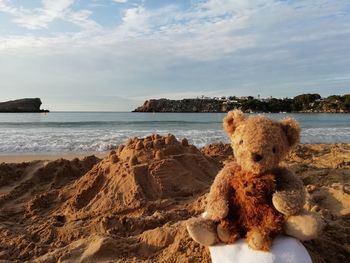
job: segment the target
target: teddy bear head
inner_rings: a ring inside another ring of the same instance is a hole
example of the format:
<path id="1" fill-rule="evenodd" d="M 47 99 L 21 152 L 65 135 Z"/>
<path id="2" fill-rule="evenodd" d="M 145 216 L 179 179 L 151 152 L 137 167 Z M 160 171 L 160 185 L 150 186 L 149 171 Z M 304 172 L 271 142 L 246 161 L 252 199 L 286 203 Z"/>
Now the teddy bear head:
<path id="1" fill-rule="evenodd" d="M 241 167 L 244 170 L 256 174 L 260 174 L 277 167 L 279 163 L 295 144 L 299 141 L 300 135 L 300 129 L 298 123 L 293 119 L 289 118 L 279 121 L 272 120 L 260 115 L 248 117 L 238 110 L 235 110 L 228 113 L 224 120 L 224 128 L 230 139 L 236 161 Z"/>

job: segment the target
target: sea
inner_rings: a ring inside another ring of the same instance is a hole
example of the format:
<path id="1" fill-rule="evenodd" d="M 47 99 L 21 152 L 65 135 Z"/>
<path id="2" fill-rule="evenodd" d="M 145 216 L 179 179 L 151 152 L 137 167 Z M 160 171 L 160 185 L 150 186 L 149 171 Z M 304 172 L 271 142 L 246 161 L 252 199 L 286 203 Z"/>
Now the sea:
<path id="1" fill-rule="evenodd" d="M 207 144 L 221 142 L 228 143 L 229 141 L 222 128 L 222 120 L 225 115 L 224 113 L 142 113 L 120 112 L 51 112 L 49 113 L 0 113 L 0 154 L 47 154 L 104 152 L 113 149 L 120 144 L 125 143 L 129 137 L 144 137 L 154 133 L 162 135 L 173 134 L 179 139 L 187 138 L 191 144 L 201 147 Z M 296 118 L 302 128 L 301 143 L 350 143 L 350 114 L 324 113 L 299 113 L 295 114 L 279 113 L 277 114 L 263 114 L 268 117 L 278 120 L 288 117 Z"/>

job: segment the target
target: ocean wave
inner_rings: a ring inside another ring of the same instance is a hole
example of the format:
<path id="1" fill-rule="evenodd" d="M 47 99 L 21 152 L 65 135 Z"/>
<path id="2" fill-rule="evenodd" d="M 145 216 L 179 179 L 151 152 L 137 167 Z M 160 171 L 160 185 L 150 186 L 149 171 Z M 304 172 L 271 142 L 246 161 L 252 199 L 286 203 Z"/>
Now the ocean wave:
<path id="1" fill-rule="evenodd" d="M 306 128 L 302 130 L 301 138 L 301 142 L 304 143 L 350 143 L 350 127 L 340 127 L 336 128 Z"/>
<path id="2" fill-rule="evenodd" d="M 144 137 L 154 133 L 165 135 L 172 133 L 180 140 L 183 138 L 187 138 L 191 144 L 201 147 L 208 144 L 220 142 L 229 143 L 229 141 L 222 129 L 188 129 L 169 127 L 165 129 L 123 129 L 103 128 L 83 129 L 84 128 L 74 129 L 67 128 L 55 129 L 52 127 L 47 127 L 42 129 L 33 128 L 23 129 L 0 129 L 0 153 L 4 154 L 9 153 L 54 153 L 77 152 L 102 152 L 114 149 L 117 145 L 125 143 L 129 137 Z M 301 139 L 301 143 L 350 143 L 350 127 L 346 128 L 307 128 L 302 130 Z"/>

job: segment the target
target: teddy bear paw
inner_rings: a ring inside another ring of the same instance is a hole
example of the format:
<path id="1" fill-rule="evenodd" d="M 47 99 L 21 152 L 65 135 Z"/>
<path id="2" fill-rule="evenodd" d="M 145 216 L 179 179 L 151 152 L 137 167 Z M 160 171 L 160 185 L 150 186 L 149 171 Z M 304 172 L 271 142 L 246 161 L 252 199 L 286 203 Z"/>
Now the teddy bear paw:
<path id="1" fill-rule="evenodd" d="M 230 244 L 235 242 L 236 241 L 240 238 L 240 235 L 238 231 L 235 227 L 231 226 L 224 221 L 223 221 L 217 225 L 217 233 L 219 240 L 227 244 Z"/>
<path id="2" fill-rule="evenodd" d="M 277 211 L 278 211 L 284 215 L 288 216 L 293 215 L 297 213 L 302 209 L 304 200 L 302 194 L 298 195 L 294 193 L 292 194 L 288 192 L 284 191 L 280 191 L 282 192 L 277 192 L 273 194 L 272 201 L 273 204 Z"/>
<path id="3" fill-rule="evenodd" d="M 285 223 L 284 229 L 286 234 L 297 238 L 304 241 L 314 239 L 319 235 L 323 228 L 324 224 L 321 218 L 318 214 L 310 212 L 304 211 L 297 215 L 288 217 Z"/>
<path id="4" fill-rule="evenodd" d="M 228 205 L 226 201 L 221 200 L 211 204 L 208 204 L 208 206 L 206 209 L 212 220 L 217 221 L 218 221 L 225 218 L 227 215 L 229 211 L 229 209 Z"/>
<path id="5" fill-rule="evenodd" d="M 211 220 L 206 219 L 202 218 L 192 218 L 188 220 L 187 219 L 186 226 L 187 230 L 192 239 L 198 243 L 207 246 L 213 245 L 213 244 L 217 243 L 218 239 L 216 234 L 216 230 L 215 223 Z"/>
<path id="6" fill-rule="evenodd" d="M 267 251 L 270 249 L 272 242 L 271 238 L 264 234 L 255 228 L 247 233 L 247 240 L 249 247 L 255 250 L 258 250 Z"/>

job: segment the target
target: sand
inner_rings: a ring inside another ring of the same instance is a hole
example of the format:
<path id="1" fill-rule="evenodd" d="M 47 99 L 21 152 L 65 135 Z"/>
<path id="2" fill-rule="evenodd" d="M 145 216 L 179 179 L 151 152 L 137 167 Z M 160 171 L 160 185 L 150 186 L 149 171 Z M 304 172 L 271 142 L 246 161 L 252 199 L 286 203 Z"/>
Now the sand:
<path id="1" fill-rule="evenodd" d="M 70 160 L 77 158 L 81 159 L 87 156 L 92 155 L 102 159 L 103 158 L 109 153 L 107 152 L 93 152 L 89 153 L 58 153 L 36 154 L 10 154 L 4 155 L 6 154 L 0 154 L 0 163 L 15 163 L 30 162 L 39 160 L 48 161 L 52 161 L 63 158 L 63 159 Z"/>
<path id="2" fill-rule="evenodd" d="M 142 139 L 134 138 L 102 158 L 92 156 L 84 158 L 33 161 L 22 163 L 0 163 L 0 262 L 195 262 L 211 262 L 208 249 L 193 242 L 186 232 L 185 225 L 186 220 L 203 212 L 206 194 L 215 176 L 226 160 L 233 157 L 229 146 L 222 144 L 212 145 L 199 149 L 184 140 L 180 142 L 172 135 L 164 137 L 153 135 Z M 318 239 L 304 243 L 315 262 L 344 262 L 350 251 L 350 144 L 334 144 L 332 145 L 299 145 L 285 161 L 303 180 L 309 198 L 304 208 L 320 213 L 326 224 L 325 231 Z"/>

